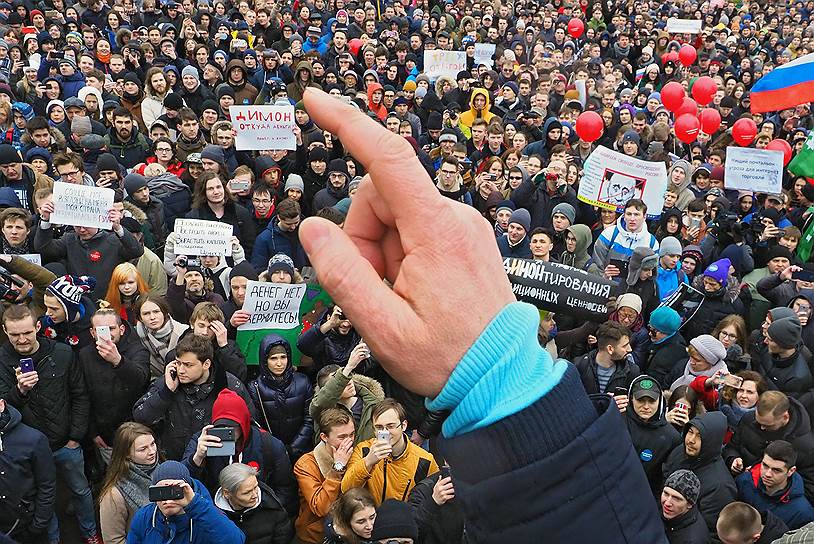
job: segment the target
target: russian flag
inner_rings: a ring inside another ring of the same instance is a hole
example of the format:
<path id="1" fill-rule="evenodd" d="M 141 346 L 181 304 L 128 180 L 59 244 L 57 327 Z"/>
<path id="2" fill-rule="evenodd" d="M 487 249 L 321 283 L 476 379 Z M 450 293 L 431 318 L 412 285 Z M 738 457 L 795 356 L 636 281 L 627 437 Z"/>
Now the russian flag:
<path id="1" fill-rule="evenodd" d="M 813 52 L 774 69 L 768 74 L 759 79 L 750 91 L 752 113 L 770 112 L 794 107 L 803 103 L 814 102 L 814 54 Z"/>

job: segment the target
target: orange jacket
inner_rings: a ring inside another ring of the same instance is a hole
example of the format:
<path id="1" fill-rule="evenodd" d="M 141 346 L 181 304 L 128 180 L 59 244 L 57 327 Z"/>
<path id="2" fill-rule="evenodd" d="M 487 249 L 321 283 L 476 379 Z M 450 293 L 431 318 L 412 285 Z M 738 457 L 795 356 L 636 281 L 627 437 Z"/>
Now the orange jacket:
<path id="1" fill-rule="evenodd" d="M 296 537 L 304 544 L 322 544 L 324 537 L 324 517 L 328 514 L 333 503 L 340 495 L 341 479 L 326 478 L 323 474 L 331 475 L 333 460 L 324 443 L 320 442 L 314 450 L 304 455 L 295 463 L 294 473 L 299 485 L 300 507 L 298 516 L 295 522 Z"/>

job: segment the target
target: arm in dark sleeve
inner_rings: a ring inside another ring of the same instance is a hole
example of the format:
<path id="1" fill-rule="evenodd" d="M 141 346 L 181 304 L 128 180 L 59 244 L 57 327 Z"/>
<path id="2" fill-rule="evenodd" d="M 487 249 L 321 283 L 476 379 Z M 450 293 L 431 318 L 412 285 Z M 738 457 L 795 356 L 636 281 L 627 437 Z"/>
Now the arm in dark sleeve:
<path id="1" fill-rule="evenodd" d="M 207 542 L 216 542 L 240 544 L 245 542 L 245 535 L 229 518 L 216 508 L 213 502 L 196 492 L 193 500 L 185 507 L 185 511 L 194 523 L 194 527 L 198 534 L 204 536 L 199 540 Z"/>
<path id="2" fill-rule="evenodd" d="M 510 196 L 511 200 L 518 206 L 526 208 L 531 205 L 536 188 L 531 179 L 526 179 L 515 189 L 512 192 Z"/>
<path id="3" fill-rule="evenodd" d="M 417 484 L 411 491 L 408 499 L 408 503 L 412 510 L 414 519 L 419 530 L 419 536 L 422 537 L 426 531 L 435 521 L 440 513 L 440 508 L 432 498 L 432 492 L 437 479 L 433 476 Z"/>
<path id="4" fill-rule="evenodd" d="M 119 237 L 118 234 L 113 233 L 119 240 L 121 244 L 121 248 L 119 254 L 121 261 L 129 261 L 141 257 L 145 251 L 139 242 L 127 229 L 123 229 L 123 235 Z"/>
<path id="5" fill-rule="evenodd" d="M 777 289 L 784 283 L 779 274 L 771 274 L 757 281 L 756 288 L 758 293 L 774 304 L 778 303 L 777 297 L 774 292 Z"/>
<path id="6" fill-rule="evenodd" d="M 320 323 L 317 323 L 298 337 L 297 342 L 297 348 L 304 354 L 310 357 L 315 358 L 320 356 L 323 349 L 323 344 L 325 336 L 320 329 Z"/>
<path id="7" fill-rule="evenodd" d="M 168 304 L 173 318 L 182 323 L 188 323 L 190 318 L 191 310 L 188 306 L 185 294 L 185 285 L 179 285 L 173 280 L 168 283 L 166 298 Z"/>
<path id="8" fill-rule="evenodd" d="M 226 371 L 232 374 L 240 380 L 245 381 L 247 374 L 247 368 L 244 356 L 239 350 L 235 342 L 227 340 L 226 346 L 222 347 L 216 347 L 215 353 L 218 361 Z"/>
<path id="9" fill-rule="evenodd" d="M 310 451 L 313 447 L 314 425 L 313 420 L 309 412 L 309 408 L 311 404 L 313 396 L 313 388 L 309 382 L 307 385 L 307 395 L 303 407 L 303 422 L 299 431 L 292 441 L 290 446 L 292 450 L 297 453 L 304 453 Z"/>
<path id="10" fill-rule="evenodd" d="M 43 530 L 47 528 L 54 511 L 56 491 L 56 471 L 48 441 L 42 433 L 36 432 L 39 436 L 32 453 L 32 460 L 34 477 L 36 488 L 35 508 L 32 526 L 35 530 Z"/>
<path id="11" fill-rule="evenodd" d="M 82 441 L 87 433 L 90 416 L 90 399 L 87 390 L 81 366 L 78 363 L 73 353 L 70 353 L 71 361 L 69 369 L 69 388 L 71 400 L 71 427 L 69 435 L 70 439 L 78 442 Z"/>
<path id="12" fill-rule="evenodd" d="M 197 432 L 192 437 L 187 444 L 182 457 L 182 462 L 189 470 L 192 477 L 199 480 L 203 480 L 204 472 L 204 466 L 199 466 L 194 463 L 192 458 L 197 450 L 197 445 L 201 432 Z"/>
<path id="13" fill-rule="evenodd" d="M 53 239 L 53 230 L 50 226 L 44 229 L 41 224 L 37 226 L 34 238 L 33 247 L 35 251 L 39 252 L 45 261 L 53 261 L 67 257 L 67 251 L 65 238 Z"/>
<path id="14" fill-rule="evenodd" d="M 167 387 L 163 376 L 159 376 L 153 383 L 147 393 L 138 400 L 134 406 L 133 411 L 133 417 L 135 421 L 147 425 L 152 425 L 162 420 L 170 407 L 175 393 Z"/>
<path id="15" fill-rule="evenodd" d="M 264 458 L 268 465 L 267 470 L 268 478 L 266 483 L 275 490 L 284 506 L 290 517 L 296 517 L 299 509 L 298 496 L 298 488 L 290 461 L 284 444 L 269 433 L 261 432 L 263 438 Z"/>
<path id="16" fill-rule="evenodd" d="M 731 467 L 733 462 L 737 458 L 742 458 L 741 450 L 742 448 L 743 426 L 742 420 L 735 429 L 730 440 L 723 449 L 722 456 L 728 470 Z M 746 466 L 747 460 L 744 460 L 744 466 Z"/>

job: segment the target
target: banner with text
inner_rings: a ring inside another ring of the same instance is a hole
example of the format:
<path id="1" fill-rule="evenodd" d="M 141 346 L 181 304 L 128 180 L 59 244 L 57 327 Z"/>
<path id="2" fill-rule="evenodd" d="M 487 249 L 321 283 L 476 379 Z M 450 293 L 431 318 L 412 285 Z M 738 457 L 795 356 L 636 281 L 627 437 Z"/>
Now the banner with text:
<path id="1" fill-rule="evenodd" d="M 474 43 L 474 62 L 476 66 L 483 64 L 488 66 L 491 68 L 494 64 L 493 56 L 494 56 L 496 47 L 495 44 L 481 43 Z"/>
<path id="2" fill-rule="evenodd" d="M 506 258 L 502 263 L 512 285 L 512 290 L 518 300 L 530 303 L 541 309 L 573 316 L 578 319 L 594 321 L 606 321 L 608 316 L 607 302 L 615 285 L 612 281 L 573 267 L 557 263 L 517 258 Z"/>
<path id="3" fill-rule="evenodd" d="M 667 26 L 666 28 L 668 33 L 699 34 L 700 34 L 702 26 L 702 21 L 694 19 L 681 19 L 673 17 L 667 19 Z"/>
<path id="4" fill-rule="evenodd" d="M 428 77 L 434 80 L 441 76 L 447 76 L 455 80 L 457 75 L 460 71 L 466 70 L 466 53 L 462 51 L 424 50 L 424 71 Z"/>
<path id="5" fill-rule="evenodd" d="M 619 153 L 599 145 L 588 157 L 584 164 L 584 173 L 579 186 L 578 199 L 591 205 L 606 209 L 613 209 L 621 212 L 625 203 L 634 198 L 643 200 L 648 208 L 648 218 L 655 219 L 659 217 L 663 208 L 663 200 L 667 185 L 667 175 L 665 163 L 645 161 Z"/>
<path id="6" fill-rule="evenodd" d="M 288 329 L 295 328 L 300 324 L 299 317 L 300 306 L 306 289 L 305 284 L 280 284 L 248 280 L 245 298 L 242 309 L 250 313 L 251 317 L 247 323 L 239 326 L 237 330 L 254 330 L 271 328 Z"/>
<path id="7" fill-rule="evenodd" d="M 236 150 L 296 150 L 296 137 L 294 133 L 295 119 L 293 106 L 258 105 L 242 106 L 232 105 L 229 109 L 232 124 L 236 132 L 235 145 Z"/>
<path id="8" fill-rule="evenodd" d="M 180 218 L 175 221 L 174 232 L 176 236 L 174 250 L 175 255 L 200 256 L 228 256 L 232 254 L 231 243 L 234 227 L 230 224 L 214 221 Z"/>
<path id="9" fill-rule="evenodd" d="M 779 194 L 782 190 L 783 168 L 783 152 L 764 149 L 757 149 L 734 146 L 729 146 L 726 151 L 725 174 L 725 188 L 758 192 Z"/>
<path id="10" fill-rule="evenodd" d="M 111 225 L 109 218 L 109 212 L 113 208 L 114 194 L 113 189 L 73 184 L 62 182 L 55 182 L 53 188 L 53 199 L 54 211 L 50 217 L 50 222 L 55 224 L 110 229 Z"/>

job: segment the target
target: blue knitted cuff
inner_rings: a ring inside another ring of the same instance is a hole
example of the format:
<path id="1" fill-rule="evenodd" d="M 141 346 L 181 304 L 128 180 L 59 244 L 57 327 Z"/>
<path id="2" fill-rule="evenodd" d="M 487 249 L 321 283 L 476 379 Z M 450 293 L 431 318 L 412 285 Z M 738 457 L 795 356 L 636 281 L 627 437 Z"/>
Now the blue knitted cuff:
<path id="1" fill-rule="evenodd" d="M 427 407 L 432 410 L 451 410 L 443 426 L 444 437 L 453 437 L 491 424 L 526 408 L 546 394 L 559 383 L 567 367 L 567 363 L 561 360 L 553 361 L 551 357 L 538 343 L 539 311 L 534 307 L 525 303 L 516 302 L 505 307 L 491 322 L 457 365 L 444 388 L 436 398 L 428 399 Z"/>

